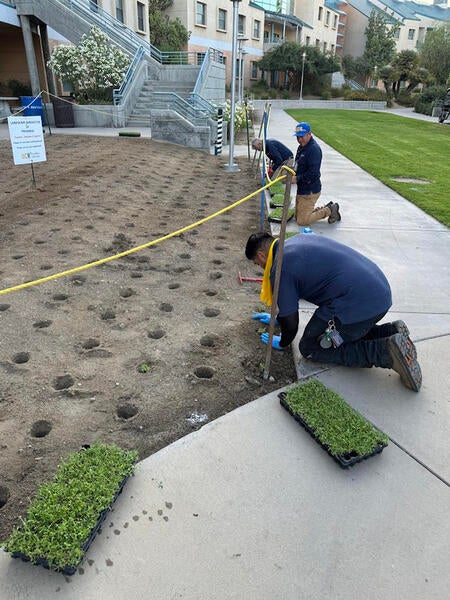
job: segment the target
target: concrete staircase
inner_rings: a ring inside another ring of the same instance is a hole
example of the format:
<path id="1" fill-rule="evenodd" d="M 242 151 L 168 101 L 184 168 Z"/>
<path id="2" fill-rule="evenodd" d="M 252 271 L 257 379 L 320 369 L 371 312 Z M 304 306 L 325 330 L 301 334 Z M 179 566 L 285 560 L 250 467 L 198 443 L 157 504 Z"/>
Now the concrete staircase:
<path id="1" fill-rule="evenodd" d="M 191 82 L 179 81 L 163 81 L 147 78 L 141 89 L 139 96 L 129 120 L 129 125 L 140 126 L 149 126 L 151 119 L 151 111 L 155 98 L 155 93 L 160 93 L 169 94 L 173 93 L 180 97 L 186 99 L 192 93 L 193 85 Z"/>

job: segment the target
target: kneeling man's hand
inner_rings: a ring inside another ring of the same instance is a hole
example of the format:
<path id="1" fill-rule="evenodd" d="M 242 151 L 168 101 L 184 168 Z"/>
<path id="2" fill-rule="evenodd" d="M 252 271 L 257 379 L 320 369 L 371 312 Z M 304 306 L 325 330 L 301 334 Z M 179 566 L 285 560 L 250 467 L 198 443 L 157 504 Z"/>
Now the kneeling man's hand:
<path id="1" fill-rule="evenodd" d="M 281 336 L 279 335 L 274 335 L 272 339 L 272 348 L 279 350 L 283 350 L 284 349 L 280 346 Z M 269 335 L 266 331 L 265 333 L 262 333 L 260 337 L 264 344 L 268 345 Z"/>

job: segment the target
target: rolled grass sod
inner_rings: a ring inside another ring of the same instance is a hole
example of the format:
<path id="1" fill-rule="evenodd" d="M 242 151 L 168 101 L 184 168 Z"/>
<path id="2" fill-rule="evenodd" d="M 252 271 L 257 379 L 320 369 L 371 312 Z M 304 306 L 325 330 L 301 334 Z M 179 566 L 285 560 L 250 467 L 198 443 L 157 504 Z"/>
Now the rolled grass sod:
<path id="1" fill-rule="evenodd" d="M 388 443 L 388 436 L 376 428 L 357 411 L 350 406 L 339 394 L 331 390 L 315 379 L 311 379 L 307 382 L 290 388 L 285 394 L 280 395 L 281 403 L 342 466 L 348 466 L 381 451 Z"/>
<path id="2" fill-rule="evenodd" d="M 141 135 L 141 133 L 136 131 L 119 131 L 119 136 L 126 137 L 140 137 Z"/>
<path id="3" fill-rule="evenodd" d="M 297 121 L 307 121 L 311 123 L 312 131 L 321 139 L 405 198 L 445 225 L 450 227 L 450 170 L 448 165 L 450 153 L 450 126 L 420 120 L 374 111 L 319 109 L 290 109 L 286 111 Z M 398 178 L 417 181 L 394 181 Z"/>

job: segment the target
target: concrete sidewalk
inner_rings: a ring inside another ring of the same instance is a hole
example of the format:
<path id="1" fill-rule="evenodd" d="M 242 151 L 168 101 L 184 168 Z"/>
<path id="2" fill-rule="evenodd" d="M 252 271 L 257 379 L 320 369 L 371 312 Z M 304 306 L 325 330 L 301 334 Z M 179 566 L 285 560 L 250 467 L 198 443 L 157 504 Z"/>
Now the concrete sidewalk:
<path id="1" fill-rule="evenodd" d="M 295 357 L 299 378 L 314 372 L 323 383 L 338 392 L 391 437 L 391 443 L 381 454 L 347 470 L 342 470 L 280 406 L 275 392 L 229 413 L 141 462 L 76 575 L 70 578 L 22 563 L 0 552 L 0 599 L 37 600 L 59 598 L 70 600 L 105 600 L 113 597 L 134 600 L 410 600 L 447 600 L 450 583 L 449 461 L 450 414 L 448 365 L 450 328 L 448 297 L 450 293 L 449 230 L 319 140 L 323 151 L 323 204 L 333 199 L 341 203 L 342 223 L 331 226 L 324 222 L 313 227 L 315 234 L 330 236 L 356 248 L 377 262 L 389 277 L 395 301 L 389 318 L 402 318 L 409 324 L 423 372 L 423 386 L 419 395 L 405 389 L 395 372 L 381 369 L 357 370 L 302 362 L 297 351 Z M 269 133 L 296 151 L 295 122 L 282 111 L 272 111 Z M 304 302 L 300 307 L 301 329 L 314 308 Z"/>

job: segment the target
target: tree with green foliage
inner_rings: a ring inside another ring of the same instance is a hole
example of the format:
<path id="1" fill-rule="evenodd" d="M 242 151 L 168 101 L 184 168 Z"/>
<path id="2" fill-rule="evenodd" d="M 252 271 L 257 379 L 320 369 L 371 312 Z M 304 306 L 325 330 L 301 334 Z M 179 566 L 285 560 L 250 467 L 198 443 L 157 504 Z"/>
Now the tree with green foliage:
<path id="1" fill-rule="evenodd" d="M 179 18 L 171 19 L 163 12 L 173 5 L 173 0 L 152 0 L 149 5 L 150 42 L 161 51 L 180 51 L 184 49 L 190 37 L 190 33 L 182 23 Z"/>
<path id="2" fill-rule="evenodd" d="M 421 66 L 426 67 L 434 77 L 437 84 L 444 85 L 449 82 L 450 72 L 450 24 L 445 24 L 433 30 L 427 32 L 423 44 L 419 47 L 420 62 Z"/>
<path id="3" fill-rule="evenodd" d="M 395 49 L 396 45 L 395 36 L 400 27 L 398 23 L 393 22 L 385 13 L 372 10 L 365 30 L 366 40 L 365 50 L 363 56 L 370 68 L 371 73 L 375 66 L 379 68 L 384 66 L 390 64 L 395 55 Z"/>
<path id="4" fill-rule="evenodd" d="M 286 72 L 289 89 L 300 89 L 301 75 L 303 63 L 303 54 L 305 51 L 306 57 L 304 63 L 304 81 L 306 86 L 313 81 L 325 74 L 334 72 L 339 70 L 340 66 L 338 58 L 334 55 L 330 53 L 324 53 L 312 46 L 303 46 L 295 42 L 285 42 L 268 51 L 258 63 L 259 68 L 266 71 L 282 71 Z"/>
<path id="5" fill-rule="evenodd" d="M 418 68 L 419 60 L 418 54 L 413 50 L 403 50 L 398 53 L 391 62 L 391 66 L 395 69 L 396 73 L 395 82 L 394 80 L 392 88 L 395 97 L 397 97 L 400 90 L 401 82 L 409 81 L 414 71 Z"/>
<path id="6" fill-rule="evenodd" d="M 345 55 L 342 60 L 342 68 L 345 78 L 349 79 L 365 81 L 369 77 L 371 73 L 371 68 L 364 56 L 358 57 L 354 57 L 350 55 Z"/>

